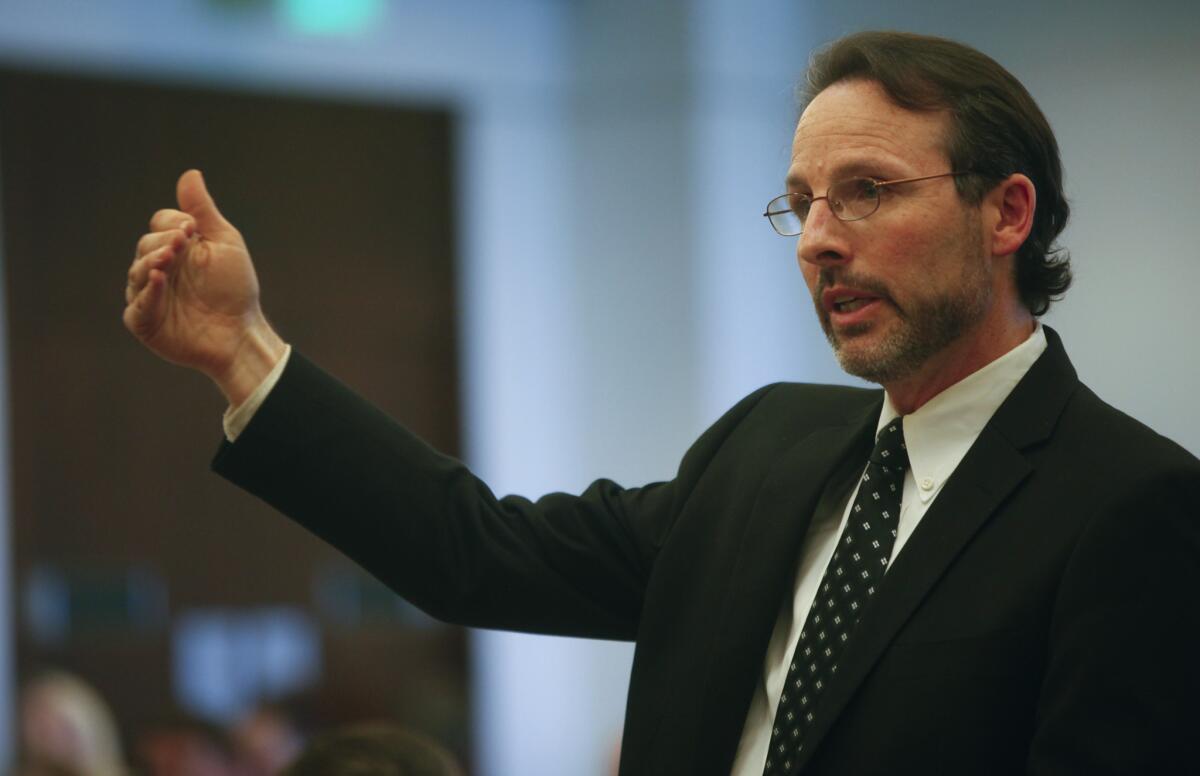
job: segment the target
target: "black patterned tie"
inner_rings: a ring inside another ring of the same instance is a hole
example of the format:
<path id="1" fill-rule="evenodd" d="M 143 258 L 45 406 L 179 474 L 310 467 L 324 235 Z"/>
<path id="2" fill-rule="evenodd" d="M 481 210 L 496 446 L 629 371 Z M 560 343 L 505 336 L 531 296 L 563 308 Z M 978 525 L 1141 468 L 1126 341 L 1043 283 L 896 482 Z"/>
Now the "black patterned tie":
<path id="1" fill-rule="evenodd" d="M 804 624 L 786 678 L 774 722 L 763 776 L 790 773 L 796 758 L 803 750 L 805 734 L 814 718 L 815 703 L 838 668 L 838 661 L 865 605 L 874 594 L 888 566 L 895 539 L 908 460 L 902 429 L 902 418 L 897 418 L 880 433 L 862 478 L 844 530 L 822 578 L 818 592 Z"/>

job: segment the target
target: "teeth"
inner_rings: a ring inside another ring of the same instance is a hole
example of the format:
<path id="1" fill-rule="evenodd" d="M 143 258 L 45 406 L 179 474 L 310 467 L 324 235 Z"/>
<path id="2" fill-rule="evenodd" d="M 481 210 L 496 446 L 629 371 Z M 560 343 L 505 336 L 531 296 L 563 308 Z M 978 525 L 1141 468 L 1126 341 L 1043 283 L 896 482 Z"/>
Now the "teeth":
<path id="1" fill-rule="evenodd" d="M 835 307 L 841 312 L 852 312 L 866 305 L 870 301 L 869 299 L 849 297 L 844 300 L 835 301 Z"/>

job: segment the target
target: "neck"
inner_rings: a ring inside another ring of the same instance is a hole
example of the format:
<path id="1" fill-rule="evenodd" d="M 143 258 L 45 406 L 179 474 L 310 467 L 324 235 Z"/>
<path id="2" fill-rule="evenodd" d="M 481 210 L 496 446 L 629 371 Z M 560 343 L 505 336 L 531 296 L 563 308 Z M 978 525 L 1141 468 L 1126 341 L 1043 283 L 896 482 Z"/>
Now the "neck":
<path id="1" fill-rule="evenodd" d="M 1007 353 L 1028 339 L 1036 327 L 1036 319 L 1022 307 L 1006 317 L 996 326 L 984 321 L 921 364 L 912 374 L 883 385 L 893 406 L 902 415 L 911 414 L 943 391 Z"/>

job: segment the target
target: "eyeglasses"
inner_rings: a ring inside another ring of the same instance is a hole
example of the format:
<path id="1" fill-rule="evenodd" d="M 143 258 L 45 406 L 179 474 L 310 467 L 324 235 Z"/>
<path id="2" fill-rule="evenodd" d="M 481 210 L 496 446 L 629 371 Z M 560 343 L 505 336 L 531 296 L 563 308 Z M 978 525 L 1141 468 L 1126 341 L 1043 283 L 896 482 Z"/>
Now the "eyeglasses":
<path id="1" fill-rule="evenodd" d="M 790 193 L 779 196 L 770 201 L 764 214 L 776 232 L 782 236 L 797 236 L 801 234 L 812 206 L 818 200 L 826 200 L 833 215 L 841 221 L 853 221 L 866 218 L 879 209 L 882 189 L 891 186 L 939 178 L 971 174 L 970 170 L 886 181 L 881 181 L 868 177 L 856 177 L 834 182 L 823 196 L 813 196 L 808 194 Z"/>

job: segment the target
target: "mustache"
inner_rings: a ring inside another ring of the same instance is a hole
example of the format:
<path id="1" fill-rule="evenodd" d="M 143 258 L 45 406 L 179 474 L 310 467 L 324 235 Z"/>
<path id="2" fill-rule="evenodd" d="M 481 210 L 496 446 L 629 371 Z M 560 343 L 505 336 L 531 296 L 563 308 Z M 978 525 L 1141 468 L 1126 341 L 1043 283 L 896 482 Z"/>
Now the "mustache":
<path id="1" fill-rule="evenodd" d="M 814 293 L 814 298 L 819 300 L 827 289 L 835 285 L 840 285 L 864 291 L 892 302 L 890 290 L 884 282 L 865 276 L 856 275 L 833 267 L 825 267 L 819 272 L 817 287 Z"/>

